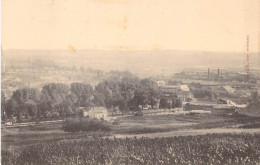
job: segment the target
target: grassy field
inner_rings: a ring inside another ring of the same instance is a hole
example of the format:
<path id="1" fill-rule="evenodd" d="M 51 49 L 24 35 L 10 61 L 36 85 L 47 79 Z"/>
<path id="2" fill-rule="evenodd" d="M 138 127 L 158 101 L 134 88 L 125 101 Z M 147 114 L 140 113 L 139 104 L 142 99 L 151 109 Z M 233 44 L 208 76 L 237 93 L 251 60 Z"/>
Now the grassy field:
<path id="1" fill-rule="evenodd" d="M 79 139 L 83 139 L 93 137 L 102 137 L 107 136 L 111 137 L 119 135 L 123 137 L 127 137 L 129 135 L 138 135 L 140 136 L 150 134 L 149 137 L 153 137 L 156 133 L 159 134 L 164 134 L 171 137 L 173 131 L 180 131 L 175 134 L 183 134 L 188 135 L 193 134 L 191 130 L 197 130 L 196 133 L 197 134 L 208 132 L 213 132 L 209 129 L 214 130 L 218 128 L 223 128 L 231 130 L 234 129 L 239 129 L 241 130 L 250 129 L 248 130 L 260 128 L 260 118 L 241 115 L 233 116 L 219 116 L 208 114 L 198 114 L 194 115 L 173 115 L 151 116 L 131 116 L 119 117 L 114 124 L 111 124 L 111 132 L 103 132 L 99 131 L 95 132 L 74 132 L 76 133 L 65 132 L 61 130 L 62 125 L 61 123 L 43 124 L 26 127 L 16 128 L 7 129 L 5 128 L 1 130 L 2 144 L 2 148 L 6 149 L 10 149 L 23 147 L 34 144 L 59 141 L 64 141 L 72 139 L 76 140 Z"/>
<path id="2" fill-rule="evenodd" d="M 259 123 L 260 125 L 260 117 L 254 117 L 243 115 L 236 115 L 230 116 L 224 115 L 202 114 L 196 114 L 194 115 L 188 114 L 184 115 L 174 115 L 152 116 L 132 116 L 122 117 L 118 119 L 119 125 L 114 128 L 120 132 L 124 132 L 128 133 L 128 130 L 132 130 L 134 129 L 139 130 L 136 132 L 141 132 L 141 129 L 148 130 L 153 130 L 156 132 L 161 129 L 162 132 L 167 131 L 173 130 L 188 129 L 199 129 L 222 128 L 260 128 Z"/>

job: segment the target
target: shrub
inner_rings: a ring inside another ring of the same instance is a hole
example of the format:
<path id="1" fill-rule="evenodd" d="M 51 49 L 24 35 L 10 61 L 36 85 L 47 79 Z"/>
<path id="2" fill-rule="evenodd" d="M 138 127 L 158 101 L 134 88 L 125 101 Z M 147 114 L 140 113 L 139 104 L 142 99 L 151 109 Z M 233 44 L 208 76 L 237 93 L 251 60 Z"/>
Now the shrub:
<path id="1" fill-rule="evenodd" d="M 64 121 L 62 129 L 67 132 L 77 132 L 81 131 L 85 132 L 98 131 L 104 131 L 106 132 L 111 130 L 110 126 L 107 121 L 103 120 L 92 119 L 86 118 L 69 118 Z"/>

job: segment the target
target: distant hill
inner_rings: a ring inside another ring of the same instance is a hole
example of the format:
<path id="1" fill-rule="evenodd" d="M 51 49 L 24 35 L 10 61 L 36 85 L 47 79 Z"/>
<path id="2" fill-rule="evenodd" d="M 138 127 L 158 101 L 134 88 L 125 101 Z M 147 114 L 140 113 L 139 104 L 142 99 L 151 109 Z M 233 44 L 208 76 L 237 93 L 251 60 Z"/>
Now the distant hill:
<path id="1" fill-rule="evenodd" d="M 164 75 L 171 75 L 184 69 L 185 68 L 199 68 L 206 71 L 207 67 L 215 68 L 231 68 L 243 71 L 246 64 L 246 57 L 245 53 L 233 52 L 235 53 L 225 52 L 213 52 L 191 51 L 164 50 L 152 51 L 124 51 L 110 50 L 112 51 L 104 50 L 78 50 L 74 51 L 68 50 L 3 50 L 2 62 L 6 63 L 7 66 L 11 60 L 43 60 L 54 61 L 54 62 L 64 66 L 72 66 L 81 67 L 79 66 L 89 67 L 95 69 L 100 69 L 105 71 L 114 70 L 128 70 L 135 74 L 144 75 L 160 75 L 164 67 Z M 252 69 L 259 70 L 260 66 L 260 57 L 259 53 L 250 53 L 250 66 Z"/>

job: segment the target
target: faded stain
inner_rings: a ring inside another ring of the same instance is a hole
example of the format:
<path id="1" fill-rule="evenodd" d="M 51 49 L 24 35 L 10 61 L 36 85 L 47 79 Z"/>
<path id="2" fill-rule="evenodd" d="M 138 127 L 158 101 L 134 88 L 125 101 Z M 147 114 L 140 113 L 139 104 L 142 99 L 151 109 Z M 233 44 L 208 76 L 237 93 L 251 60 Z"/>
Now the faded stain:
<path id="1" fill-rule="evenodd" d="M 54 1 L 56 0 L 51 0 L 51 4 L 54 5 Z"/>
<path id="2" fill-rule="evenodd" d="M 124 15 L 123 26 L 124 30 L 125 29 L 127 28 L 126 23 L 127 25 L 127 20 L 126 15 Z"/>
<path id="3" fill-rule="evenodd" d="M 115 26 L 124 30 L 126 30 L 127 26 L 127 18 L 125 14 L 121 19 L 107 20 L 106 22 L 110 24 L 115 25 Z"/>
<path id="4" fill-rule="evenodd" d="M 126 0 L 93 0 L 94 2 L 101 3 L 114 4 L 125 4 L 126 2 Z"/>
<path id="5" fill-rule="evenodd" d="M 73 51 L 71 52 L 76 52 L 76 50 L 73 45 L 69 44 L 71 45 L 68 45 L 69 50 Z"/>
<path id="6" fill-rule="evenodd" d="M 163 49 L 158 45 L 153 45 L 151 50 L 154 51 L 158 51 Z"/>

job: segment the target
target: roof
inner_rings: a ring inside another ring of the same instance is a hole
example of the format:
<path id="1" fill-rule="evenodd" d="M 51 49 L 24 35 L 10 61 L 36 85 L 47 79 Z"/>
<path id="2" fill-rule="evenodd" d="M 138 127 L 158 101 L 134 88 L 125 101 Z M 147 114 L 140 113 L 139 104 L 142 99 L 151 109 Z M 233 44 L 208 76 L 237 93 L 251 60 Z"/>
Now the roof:
<path id="1" fill-rule="evenodd" d="M 186 85 L 180 85 L 180 90 L 182 91 L 186 91 L 186 92 L 190 91 L 189 87 Z"/>
<path id="2" fill-rule="evenodd" d="M 88 110 L 88 111 L 92 110 L 96 113 L 102 113 L 107 112 L 107 109 L 104 107 L 94 107 Z"/>
<path id="3" fill-rule="evenodd" d="M 234 92 L 235 90 L 235 89 L 229 86 L 223 86 L 224 89 L 229 92 Z"/>
<path id="4" fill-rule="evenodd" d="M 165 85 L 165 83 L 162 79 L 161 81 L 157 81 L 157 83 L 159 86 L 164 85 Z"/>
<path id="5" fill-rule="evenodd" d="M 178 86 L 166 85 L 161 85 L 160 88 L 174 89 L 178 88 Z"/>
<path id="6" fill-rule="evenodd" d="M 76 107 L 76 109 L 81 110 L 83 110 L 87 108 L 85 107 Z"/>

